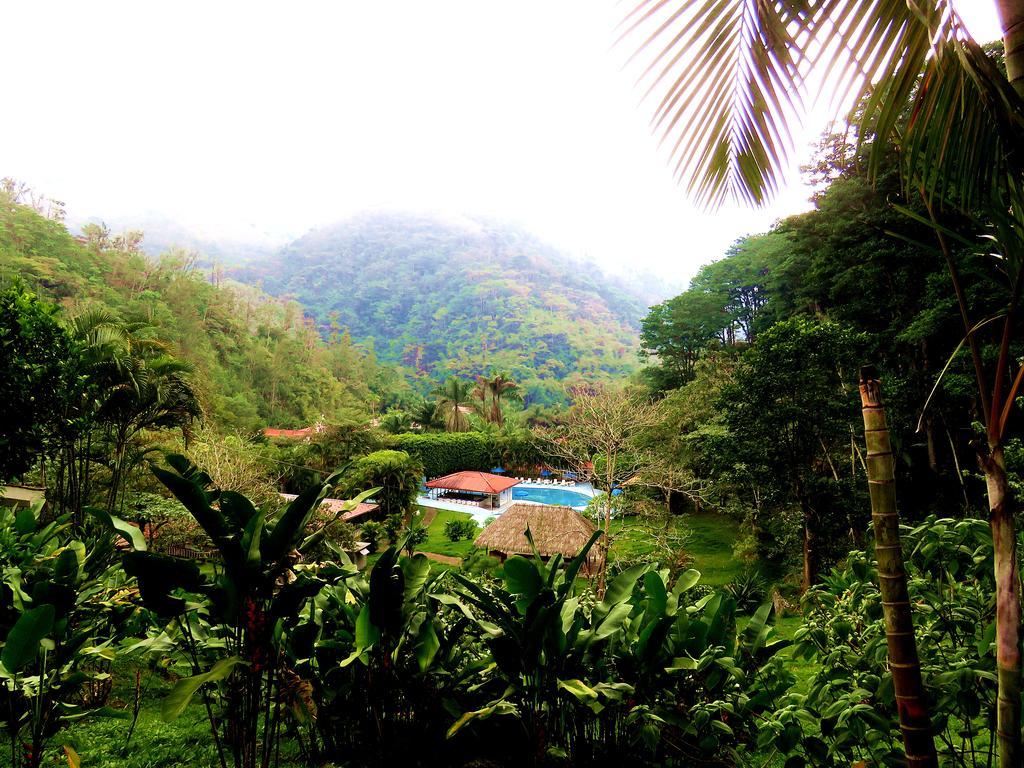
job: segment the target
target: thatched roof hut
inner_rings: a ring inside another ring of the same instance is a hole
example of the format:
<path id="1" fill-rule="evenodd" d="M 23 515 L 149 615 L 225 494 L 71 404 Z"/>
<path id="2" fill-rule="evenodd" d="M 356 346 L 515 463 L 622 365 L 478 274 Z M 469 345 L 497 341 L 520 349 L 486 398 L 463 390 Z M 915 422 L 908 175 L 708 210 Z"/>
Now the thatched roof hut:
<path id="1" fill-rule="evenodd" d="M 575 557 L 597 529 L 596 524 L 570 507 L 521 503 L 515 503 L 485 528 L 475 541 L 475 547 L 486 549 L 490 554 L 503 560 L 510 555 L 532 556 L 533 552 L 525 533 L 528 526 L 538 552 L 545 560 L 559 553 L 565 558 Z M 586 570 L 592 570 L 599 562 L 599 552 L 596 546 L 589 553 Z"/>

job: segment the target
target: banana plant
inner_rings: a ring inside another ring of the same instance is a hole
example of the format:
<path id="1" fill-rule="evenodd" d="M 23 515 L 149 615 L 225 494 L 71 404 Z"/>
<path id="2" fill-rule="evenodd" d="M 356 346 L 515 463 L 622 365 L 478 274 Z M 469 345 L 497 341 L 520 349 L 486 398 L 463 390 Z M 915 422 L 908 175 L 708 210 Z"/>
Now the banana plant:
<path id="1" fill-rule="evenodd" d="M 307 527 L 317 507 L 340 478 L 338 472 L 302 492 L 273 520 L 241 493 L 215 488 L 209 477 L 180 455 L 166 457 L 167 468 L 153 467 L 152 472 L 185 507 L 214 544 L 218 556 L 213 575 L 201 570 L 194 562 L 149 552 L 135 551 L 124 556 L 125 571 L 136 577 L 143 604 L 155 614 L 166 629 L 138 647 L 159 649 L 168 645 L 182 649 L 190 674 L 177 682 L 163 706 L 164 719 L 173 720 L 186 708 L 196 694 L 201 694 L 222 768 L 255 768 L 273 763 L 282 722 L 283 688 L 295 688 L 294 671 L 288 667 L 285 651 L 287 636 L 301 623 L 301 608 L 327 584 L 315 565 L 303 563 L 302 552 L 322 543 L 327 527 L 307 535 Z M 372 489 L 345 503 L 343 512 L 352 509 L 378 489 Z"/>
<path id="2" fill-rule="evenodd" d="M 292 651 L 302 670 L 313 682 L 314 701 L 320 714 L 317 724 L 327 758 L 350 759 L 346 747 L 365 751 L 370 744 L 375 754 L 398 758 L 410 744 L 422 750 L 434 734 L 425 726 L 446 716 L 442 703 L 462 681 L 459 671 L 465 663 L 463 640 L 470 621 L 464 613 L 451 607 L 456 602 L 443 587 L 444 572 L 431 573 L 428 559 L 421 554 L 403 558 L 404 541 L 398 541 L 379 556 L 368 577 L 350 572 L 324 589 L 306 609 L 306 622 L 293 639 Z"/>
<path id="3" fill-rule="evenodd" d="M 452 574 L 461 587 L 460 595 L 472 612 L 490 655 L 481 667 L 477 686 L 497 694 L 482 706 L 462 713 L 447 731 L 451 738 L 468 724 L 498 715 L 515 716 L 526 735 L 527 759 L 537 764 L 551 755 L 568 755 L 580 719 L 589 721 L 611 702 L 621 700 L 632 692 L 631 686 L 615 679 L 587 680 L 593 662 L 619 631 L 632 609 L 628 601 L 639 578 L 649 566 L 640 564 L 621 573 L 609 583 L 602 600 L 588 612 L 576 594 L 576 578 L 600 532 L 596 532 L 578 555 L 565 564 L 558 554 L 546 563 L 535 551 L 534 558 L 512 557 L 505 561 L 501 585 L 481 585 L 460 574 Z M 526 537 L 533 542 L 529 529 Z"/>
<path id="4" fill-rule="evenodd" d="M 111 566 L 109 533 L 117 531 L 134 546 L 145 547 L 138 530 L 103 511 L 95 511 L 100 525 L 94 538 L 84 540 L 72 537 L 71 515 L 45 521 L 40 504 L 18 510 L 0 506 L 0 569 L 5 587 L 0 593 L 0 637 L 3 641 L 0 662 L 0 709 L 10 744 L 10 764 L 16 768 L 37 768 L 41 763 L 44 748 L 56 732 L 69 721 L 89 715 L 118 715 L 111 709 L 84 706 L 80 693 L 86 684 L 108 676 L 106 672 L 98 672 L 96 662 L 113 660 L 119 629 L 136 609 Z"/>

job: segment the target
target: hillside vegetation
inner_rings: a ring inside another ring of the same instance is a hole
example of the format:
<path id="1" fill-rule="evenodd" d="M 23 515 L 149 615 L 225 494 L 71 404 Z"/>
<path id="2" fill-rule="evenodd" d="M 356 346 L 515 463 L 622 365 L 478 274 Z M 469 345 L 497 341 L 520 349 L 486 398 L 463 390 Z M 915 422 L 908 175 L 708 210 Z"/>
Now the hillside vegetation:
<path id="1" fill-rule="evenodd" d="M 19 203 L 14 193 L 0 190 L 0 284 L 19 279 L 30 289 L 61 304 L 69 318 L 91 309 L 109 310 L 125 322 L 146 326 L 155 339 L 167 345 L 171 354 L 190 363 L 205 413 L 223 428 L 258 429 L 264 426 L 305 426 L 321 418 L 332 422 L 367 413 L 394 382 L 388 370 L 342 335 L 324 341 L 296 304 L 276 299 L 251 286 L 215 280 L 196 268 L 192 256 L 182 251 L 171 251 L 156 259 L 143 254 L 138 234 L 114 237 L 102 227 L 88 225 L 83 236 L 74 238 L 62 223 Z"/>
<path id="2" fill-rule="evenodd" d="M 526 405 L 551 403 L 562 400 L 562 381 L 570 384 L 620 379 L 635 368 L 639 321 L 645 310 L 644 302 L 626 288 L 620 288 L 591 265 L 577 263 L 518 229 L 472 219 L 447 220 L 399 214 L 372 214 L 308 233 L 271 258 L 235 268 L 233 277 L 259 285 L 273 295 L 300 301 L 315 318 L 324 336 L 346 329 L 355 341 L 371 344 L 379 358 L 400 364 L 421 381 L 436 381 L 450 375 L 471 376 L 503 369 L 520 383 Z"/>

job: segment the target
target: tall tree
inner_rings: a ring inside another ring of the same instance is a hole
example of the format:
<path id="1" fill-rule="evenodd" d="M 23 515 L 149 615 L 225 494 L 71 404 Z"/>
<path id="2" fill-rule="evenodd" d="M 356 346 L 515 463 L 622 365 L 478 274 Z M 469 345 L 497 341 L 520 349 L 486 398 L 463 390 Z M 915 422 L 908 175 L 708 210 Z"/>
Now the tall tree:
<path id="1" fill-rule="evenodd" d="M 605 534 L 601 544 L 601 563 L 598 580 L 598 592 L 603 594 L 610 536 L 610 522 L 613 511 L 613 493 L 643 470 L 647 456 L 640 443 L 647 431 L 658 421 L 658 409 L 646 398 L 624 389 L 592 391 L 588 389 L 571 392 L 573 404 L 561 426 L 540 432 L 547 453 L 564 461 L 580 476 L 590 477 L 595 487 L 603 491 L 601 526 Z"/>
<path id="2" fill-rule="evenodd" d="M 434 393 L 437 399 L 436 412 L 444 422 L 446 431 L 453 432 L 462 432 L 469 431 L 470 425 L 467 412 L 470 408 L 471 396 L 471 385 L 452 376 L 441 386 L 435 389 Z"/>
<path id="3" fill-rule="evenodd" d="M 52 447 L 61 427 L 62 400 L 73 397 L 75 381 L 71 374 L 76 353 L 72 339 L 57 317 L 57 307 L 43 301 L 16 282 L 0 294 L 0 425 L 0 483 L 19 477 L 34 466 Z"/>
<path id="4" fill-rule="evenodd" d="M 642 0 L 631 14 L 625 35 L 649 29 L 640 51 L 656 51 L 644 74 L 650 92 L 663 94 L 655 112 L 654 126 L 671 145 L 676 172 L 703 203 L 717 206 L 730 195 L 759 205 L 776 191 L 793 146 L 792 130 L 803 113 L 808 72 L 816 68 L 832 79 L 825 92 L 855 96 L 861 140 L 873 144 L 869 167 L 877 173 L 889 139 L 898 134 L 905 189 L 924 200 L 949 268 L 975 372 L 986 435 L 979 459 L 986 476 L 997 585 L 996 651 L 999 674 L 998 739 L 1001 766 L 1021 765 L 1021 616 L 1014 516 L 1016 504 L 1007 478 L 1005 452 L 1009 416 L 1024 376 L 1011 353 L 1024 277 L 1024 159 L 1018 149 L 1024 144 L 1024 0 L 996 0 L 995 5 L 1003 30 L 1005 74 L 968 33 L 949 0 L 870 0 L 854 3 L 837 0 L 785 0 L 775 3 L 727 0 L 709 2 Z M 956 234 L 941 224 L 945 207 L 976 216 L 989 228 L 995 248 L 1003 259 L 1009 289 L 995 365 L 987 367 L 981 353 L 976 316 L 961 285 L 947 240 Z"/>
<path id="5" fill-rule="evenodd" d="M 829 495 L 818 488 L 822 483 L 840 479 L 832 456 L 848 449 L 850 426 L 855 417 L 849 388 L 844 389 L 844 374 L 852 373 L 858 339 L 848 330 L 832 322 L 796 318 L 776 324 L 764 332 L 748 353 L 733 382 L 722 391 L 722 404 L 731 454 L 746 471 L 757 473 L 766 487 L 785 502 L 799 506 L 803 530 L 803 590 L 809 589 L 815 582 L 821 562 L 821 531 L 830 512 Z"/>
<path id="6" fill-rule="evenodd" d="M 513 399 L 517 397 L 518 384 L 505 373 L 498 373 L 488 377 L 478 375 L 473 392 L 473 396 L 481 401 L 481 407 L 486 421 L 501 426 L 505 422 L 501 406 L 502 399 Z M 488 408 L 487 404 L 488 398 L 491 402 Z"/>
<path id="7" fill-rule="evenodd" d="M 641 324 L 641 357 L 657 360 L 658 365 L 654 383 L 657 389 L 677 389 L 692 378 L 695 364 L 701 355 L 711 344 L 724 342 L 730 321 L 725 306 L 725 295 L 702 291 L 689 290 L 652 308 Z"/>

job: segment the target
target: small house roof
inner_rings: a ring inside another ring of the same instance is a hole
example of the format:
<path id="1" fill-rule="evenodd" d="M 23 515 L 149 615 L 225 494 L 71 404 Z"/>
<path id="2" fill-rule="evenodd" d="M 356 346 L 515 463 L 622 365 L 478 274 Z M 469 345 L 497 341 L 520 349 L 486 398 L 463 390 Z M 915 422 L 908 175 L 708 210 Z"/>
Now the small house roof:
<path id="1" fill-rule="evenodd" d="M 299 429 L 281 429 L 268 427 L 263 430 L 265 436 L 269 438 L 276 438 L 297 439 L 307 437 L 314 433 L 313 427 L 307 427 Z"/>
<path id="2" fill-rule="evenodd" d="M 340 517 L 344 521 L 350 521 L 358 519 L 371 514 L 379 509 L 379 504 L 368 502 L 360 502 L 356 508 L 345 513 Z M 345 500 L 329 498 L 324 498 L 318 508 L 319 513 L 333 514 L 337 513 L 346 502 Z M 281 493 L 280 496 L 284 501 L 289 503 L 295 499 L 298 495 Z"/>
<path id="3" fill-rule="evenodd" d="M 575 557 L 597 529 L 596 524 L 571 508 L 563 506 L 517 503 L 511 505 L 507 510 L 485 528 L 475 541 L 475 546 L 508 554 L 531 555 L 533 551 L 525 532 L 529 528 L 538 552 L 545 557 L 561 554 L 568 558 Z"/>
<path id="4" fill-rule="evenodd" d="M 490 494 L 498 494 L 520 483 L 517 479 L 494 474 L 476 471 L 461 471 L 434 479 L 426 483 L 427 487 Z"/>

